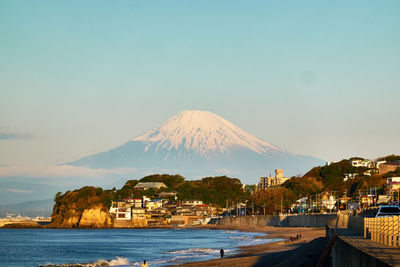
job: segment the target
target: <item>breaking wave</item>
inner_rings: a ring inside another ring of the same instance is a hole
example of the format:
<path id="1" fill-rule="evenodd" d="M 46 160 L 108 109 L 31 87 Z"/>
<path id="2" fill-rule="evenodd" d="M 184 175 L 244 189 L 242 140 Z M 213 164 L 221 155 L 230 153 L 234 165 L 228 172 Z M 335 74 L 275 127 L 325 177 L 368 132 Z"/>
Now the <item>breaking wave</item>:
<path id="1" fill-rule="evenodd" d="M 237 237 L 233 236 L 229 238 L 232 239 L 236 239 L 245 240 L 249 239 L 248 236 L 239 236 Z"/>
<path id="2" fill-rule="evenodd" d="M 170 254 L 174 254 L 191 255 L 204 255 L 215 254 L 219 253 L 219 250 L 215 249 L 205 248 L 192 248 L 194 249 L 179 250 L 168 252 L 166 253 Z"/>
<path id="3" fill-rule="evenodd" d="M 167 252 L 165 253 L 170 254 L 175 254 L 184 255 L 180 257 L 185 257 L 199 256 L 216 255 L 220 253 L 220 250 L 218 249 L 204 248 L 194 248 L 192 249 L 179 250 Z M 224 252 L 226 253 L 231 251 L 232 250 L 225 249 Z"/>
<path id="4" fill-rule="evenodd" d="M 228 233 L 229 234 L 234 233 L 238 233 L 238 231 L 231 230 L 227 230 L 225 231 L 221 231 L 221 233 Z"/>
<path id="5" fill-rule="evenodd" d="M 90 267 L 109 266 L 129 266 L 133 265 L 129 262 L 128 258 L 120 257 L 116 257 L 115 259 L 109 260 L 100 259 L 95 262 L 87 263 L 83 263 L 63 264 L 47 264 L 43 266 L 38 266 L 41 267 Z"/>

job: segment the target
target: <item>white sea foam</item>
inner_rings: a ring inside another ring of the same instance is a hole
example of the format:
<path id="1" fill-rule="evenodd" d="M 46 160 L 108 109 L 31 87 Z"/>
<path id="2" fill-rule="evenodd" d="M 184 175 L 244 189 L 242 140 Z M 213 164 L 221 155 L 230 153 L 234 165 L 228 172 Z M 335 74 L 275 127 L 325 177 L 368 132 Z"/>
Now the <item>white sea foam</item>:
<path id="1" fill-rule="evenodd" d="M 238 233 L 238 231 L 228 230 L 226 231 L 221 231 L 221 233 L 227 234 Z"/>
<path id="2" fill-rule="evenodd" d="M 215 254 L 219 253 L 219 250 L 215 249 L 205 248 L 192 248 L 194 249 L 179 250 L 168 252 L 166 253 L 171 254 L 193 255 L 202 255 Z"/>
<path id="3" fill-rule="evenodd" d="M 83 263 L 63 264 L 46 264 L 45 267 L 90 267 L 109 266 L 128 266 L 133 265 L 129 262 L 128 258 L 122 257 L 117 257 L 114 259 L 110 260 L 100 259 L 94 262 L 88 263 Z"/>
<path id="4" fill-rule="evenodd" d="M 175 258 L 189 258 L 195 256 L 201 256 L 216 255 L 220 253 L 220 250 L 218 249 L 206 248 L 192 248 L 194 249 L 179 250 L 167 252 L 165 253 L 170 254 L 178 254 L 180 255 Z M 227 253 L 231 252 L 233 250 L 227 249 L 225 249 L 224 252 Z"/>
<path id="5" fill-rule="evenodd" d="M 233 236 L 231 237 L 230 238 L 230 239 L 234 239 L 247 240 L 248 238 L 248 236 Z"/>

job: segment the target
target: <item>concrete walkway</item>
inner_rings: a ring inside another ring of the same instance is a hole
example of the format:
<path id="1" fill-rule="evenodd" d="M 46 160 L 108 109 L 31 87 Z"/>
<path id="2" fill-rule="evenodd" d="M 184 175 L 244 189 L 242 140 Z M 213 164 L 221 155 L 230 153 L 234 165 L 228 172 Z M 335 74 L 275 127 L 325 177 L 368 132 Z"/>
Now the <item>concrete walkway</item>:
<path id="1" fill-rule="evenodd" d="M 373 257 L 379 261 L 388 265 L 393 266 L 400 266 L 400 249 L 387 246 L 384 245 L 359 236 L 339 236 L 338 237 L 351 246 L 356 248 Z"/>

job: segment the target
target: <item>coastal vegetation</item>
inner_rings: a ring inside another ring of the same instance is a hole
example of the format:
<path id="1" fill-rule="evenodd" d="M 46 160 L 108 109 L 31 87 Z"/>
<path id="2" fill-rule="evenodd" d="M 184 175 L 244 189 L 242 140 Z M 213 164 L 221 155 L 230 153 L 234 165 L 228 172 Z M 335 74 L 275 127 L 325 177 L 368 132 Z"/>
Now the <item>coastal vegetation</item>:
<path id="1" fill-rule="evenodd" d="M 268 214 L 273 214 L 279 212 L 281 208 L 286 208 L 297 199 L 297 195 L 290 190 L 284 187 L 276 187 L 266 190 L 256 190 L 251 196 L 250 200 L 256 205 L 256 209 L 263 209 L 263 213 Z"/>
<path id="2" fill-rule="evenodd" d="M 140 198 L 144 196 L 155 198 L 161 192 L 168 192 L 173 191 L 177 192 L 178 199 L 182 201 L 195 199 L 200 200 L 207 204 L 214 204 L 222 206 L 229 200 L 236 202 L 242 202 L 250 197 L 249 191 L 245 190 L 239 179 L 235 178 L 230 178 L 225 176 L 213 177 L 206 177 L 199 180 L 185 180 L 185 178 L 179 175 L 156 174 L 154 175 L 147 176 L 139 180 L 128 180 L 122 188 L 115 191 L 114 198 L 118 200 L 126 198 Z M 154 189 L 142 190 L 135 189 L 135 185 L 140 182 L 162 182 L 168 187 L 157 190 Z"/>
<path id="3" fill-rule="evenodd" d="M 394 170 L 383 174 L 373 172 L 369 172 L 374 168 L 360 167 L 353 167 L 350 160 L 365 160 L 357 156 L 352 158 L 343 160 L 322 166 L 314 167 L 303 176 L 293 177 L 284 183 L 279 187 L 262 190 L 256 190 L 252 195 L 251 199 L 258 205 L 265 205 L 267 213 L 277 213 L 281 208 L 281 204 L 285 210 L 297 199 L 304 197 L 308 197 L 326 192 L 334 192 L 337 197 L 346 196 L 356 200 L 361 192 L 373 191 L 382 194 L 386 182 L 386 178 L 400 176 L 400 167 Z M 400 156 L 396 155 L 391 155 L 379 158 L 375 161 L 384 161 L 391 164 L 400 162 Z M 349 174 L 353 174 L 353 178 L 345 180 L 344 177 Z"/>
<path id="4" fill-rule="evenodd" d="M 59 191 L 54 198 L 55 204 L 53 210 L 51 227 L 80 227 L 83 221 L 86 221 L 86 226 L 91 227 L 93 219 L 84 217 L 89 215 L 84 211 L 96 211 L 96 216 L 100 216 L 102 220 L 99 224 L 103 227 L 108 225 L 110 218 L 104 215 L 110 208 L 112 201 L 121 200 L 128 198 L 142 198 L 144 195 L 153 199 L 158 197 L 161 192 L 176 192 L 178 202 L 188 200 L 200 200 L 206 204 L 222 207 L 229 201 L 233 203 L 245 202 L 250 196 L 250 191 L 245 189 L 238 178 L 230 178 L 225 176 L 217 177 L 206 177 L 200 180 L 187 181 L 180 175 L 157 174 L 144 177 L 138 180 L 128 180 L 121 189 L 104 190 L 98 187 L 92 187 L 88 186 L 72 191 L 68 191 L 63 194 Z M 134 187 L 140 182 L 163 182 L 168 188 L 142 190 Z"/>
<path id="5" fill-rule="evenodd" d="M 187 180 L 181 175 L 156 174 L 137 179 L 128 180 L 120 189 L 113 188 L 107 191 L 101 188 L 87 186 L 76 190 L 63 193 L 59 192 L 54 197 L 55 204 L 53 210 L 52 220 L 55 225 L 67 222 L 71 225 L 81 223 L 84 211 L 91 210 L 107 213 L 113 201 L 129 198 L 141 198 L 145 196 L 152 198 L 158 198 L 161 192 L 173 192 L 177 197 L 170 197 L 169 200 L 177 203 L 188 200 L 200 200 L 205 204 L 216 206 L 222 208 L 227 207 L 228 203 L 246 203 L 259 210 L 263 209 L 267 213 L 276 213 L 282 209 L 287 210 L 290 205 L 300 198 L 308 197 L 326 192 L 335 192 L 336 196 L 347 196 L 356 199 L 361 192 L 365 192 L 373 188 L 378 192 L 382 192 L 387 177 L 400 176 L 400 167 L 384 174 L 374 173 L 367 173 L 372 169 L 365 167 L 353 167 L 350 160 L 358 159 L 363 160 L 362 158 L 352 158 L 321 166 L 315 167 L 301 177 L 293 177 L 278 187 L 274 187 L 266 190 L 257 190 L 256 185 L 248 185 L 244 186 L 238 178 L 232 178 L 224 176 L 214 177 L 205 177 L 199 180 Z M 167 187 L 158 189 L 153 188 L 145 190 L 134 187 L 140 182 L 162 182 Z M 400 156 L 391 155 L 380 158 L 389 162 L 399 162 Z M 109 218 L 100 215 L 104 219 L 103 226 L 108 223 Z M 343 179 L 348 173 L 353 175 L 351 179 Z"/>

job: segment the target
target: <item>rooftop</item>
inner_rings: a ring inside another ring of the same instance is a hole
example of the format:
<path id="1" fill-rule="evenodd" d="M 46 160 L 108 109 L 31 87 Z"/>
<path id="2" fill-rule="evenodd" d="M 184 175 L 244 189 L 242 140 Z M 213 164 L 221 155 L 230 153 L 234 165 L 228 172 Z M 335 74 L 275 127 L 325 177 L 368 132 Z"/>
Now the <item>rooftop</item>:
<path id="1" fill-rule="evenodd" d="M 140 182 L 134 187 L 137 188 L 154 188 L 167 187 L 164 183 L 160 182 Z"/>

